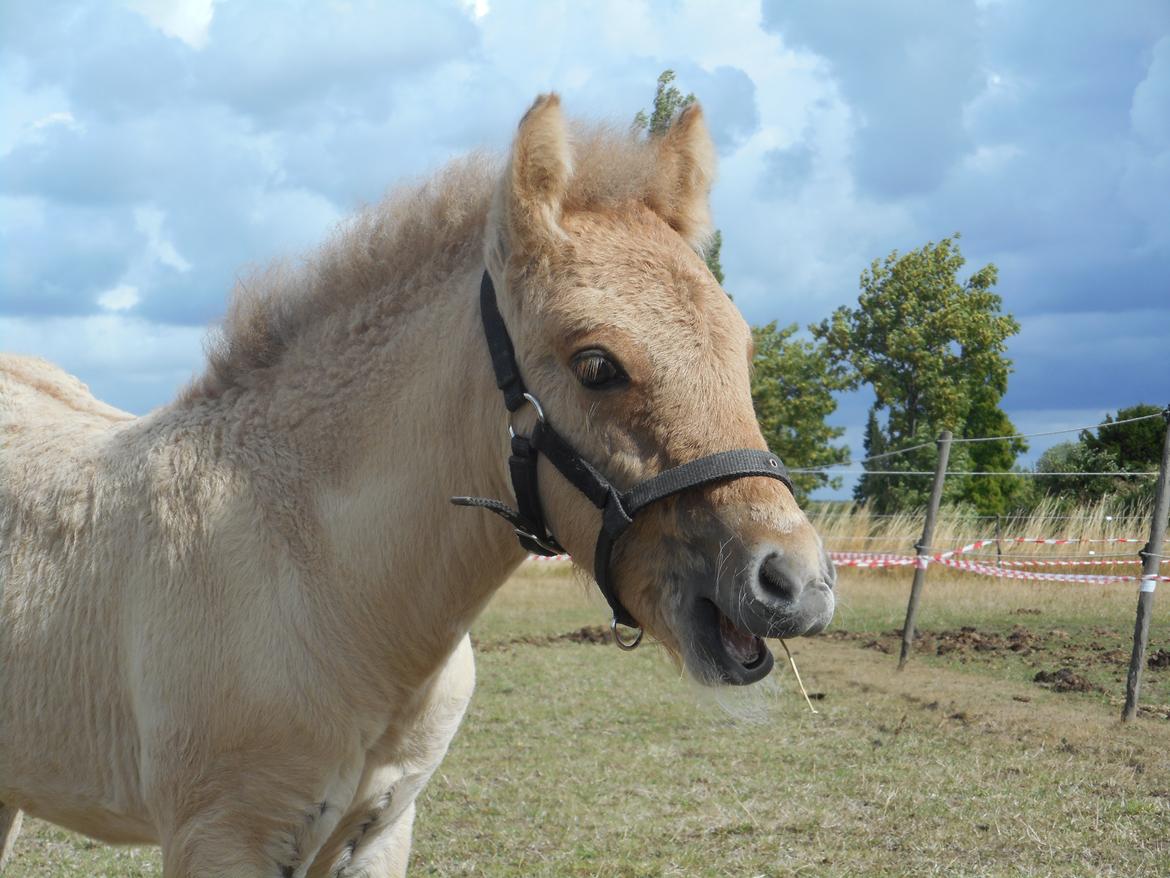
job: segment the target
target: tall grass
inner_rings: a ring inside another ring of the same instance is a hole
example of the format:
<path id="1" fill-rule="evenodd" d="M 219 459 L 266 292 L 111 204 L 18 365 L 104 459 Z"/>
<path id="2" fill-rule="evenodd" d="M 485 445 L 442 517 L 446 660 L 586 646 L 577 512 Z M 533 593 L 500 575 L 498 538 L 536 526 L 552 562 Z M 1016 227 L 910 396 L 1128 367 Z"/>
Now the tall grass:
<path id="1" fill-rule="evenodd" d="M 1138 585 L 1131 581 L 1107 583 L 1001 578 L 935 564 L 930 566 L 918 618 L 919 631 L 975 626 L 982 630 L 1010 629 L 1017 624 L 1064 629 L 1121 648 L 1125 646 Z M 1070 509 L 1048 501 L 1022 515 L 984 518 L 956 508 L 941 508 L 932 543 L 932 554 L 957 549 L 977 540 L 1001 538 L 1002 559 L 1106 559 L 1115 563 L 1068 566 L 1021 566 L 1013 569 L 1028 572 L 1130 576 L 1140 576 L 1139 554 L 1149 536 L 1152 509 L 1149 503 L 1117 516 L 1105 502 Z M 855 631 L 881 632 L 901 628 L 913 570 L 906 566 L 872 569 L 839 567 L 837 627 Z M 808 510 L 829 551 L 880 553 L 911 555 L 922 533 L 924 511 L 888 516 L 871 515 L 863 509 L 823 506 Z M 1013 537 L 1101 540 L 1120 537 L 1141 539 L 1141 543 L 1084 543 L 1053 545 L 1011 542 Z M 994 544 L 960 556 L 995 568 L 998 558 Z M 1167 633 L 1165 613 L 1155 616 L 1151 642 L 1165 644 Z M 1117 683 L 1101 680 L 1111 692 Z M 1109 637 L 1102 636 L 1101 627 L 1109 628 Z M 1163 575 L 1170 571 L 1170 565 L 1162 565 Z M 1166 698 L 1160 688 L 1155 697 Z"/>
<path id="2" fill-rule="evenodd" d="M 1053 500 L 1045 500 L 1029 512 L 999 517 L 977 516 L 961 508 L 945 507 L 940 510 L 931 547 L 932 552 L 948 551 L 981 539 L 998 540 L 999 553 L 1005 558 L 1091 558 L 1116 557 L 1119 562 L 1131 562 L 1149 535 L 1151 504 L 1138 505 L 1121 515 L 1115 514 L 1106 501 L 1071 509 L 1058 506 Z M 886 516 L 870 514 L 865 508 L 825 505 L 812 507 L 808 513 L 830 551 L 911 554 L 922 533 L 924 514 L 922 510 Z M 1122 537 L 1142 539 L 1142 544 L 1090 543 L 1051 545 L 1012 542 L 1014 537 L 1096 540 Z M 964 557 L 994 564 L 998 555 L 994 544 Z M 1079 572 L 1111 572 L 1112 566 L 1080 567 Z"/>

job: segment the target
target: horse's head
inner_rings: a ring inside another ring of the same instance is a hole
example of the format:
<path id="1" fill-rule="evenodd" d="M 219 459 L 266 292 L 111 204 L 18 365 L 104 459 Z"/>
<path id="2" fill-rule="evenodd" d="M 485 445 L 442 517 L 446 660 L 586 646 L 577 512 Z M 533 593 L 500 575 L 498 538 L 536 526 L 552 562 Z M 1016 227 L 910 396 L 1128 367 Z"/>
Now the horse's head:
<path id="1" fill-rule="evenodd" d="M 555 95 L 539 98 L 523 120 L 492 208 L 486 256 L 526 385 L 541 402 L 554 429 L 613 484 L 624 490 L 670 467 L 729 449 L 765 449 L 750 397 L 750 329 L 698 254 L 710 231 L 708 198 L 715 153 L 698 106 L 688 107 L 665 134 L 645 142 L 587 132 L 574 144 Z M 761 638 L 819 633 L 832 618 L 834 574 L 819 539 L 784 482 L 746 476 L 692 488 L 646 507 L 615 546 L 611 570 L 617 596 L 638 622 L 680 656 L 694 676 L 706 682 L 751 683 L 767 675 L 773 661 Z M 541 462 L 540 489 L 551 532 L 590 571 L 599 528 L 599 511 L 551 467 Z M 520 433 L 532 427 L 531 413 L 519 412 L 515 420 Z"/>

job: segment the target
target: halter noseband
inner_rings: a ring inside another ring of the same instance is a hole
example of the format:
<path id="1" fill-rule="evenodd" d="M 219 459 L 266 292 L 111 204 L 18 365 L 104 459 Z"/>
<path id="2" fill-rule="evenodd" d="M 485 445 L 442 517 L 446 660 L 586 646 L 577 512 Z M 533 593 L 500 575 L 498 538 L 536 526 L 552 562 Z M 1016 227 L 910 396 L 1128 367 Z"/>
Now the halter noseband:
<path id="1" fill-rule="evenodd" d="M 633 650 L 642 639 L 642 629 L 617 596 L 610 575 L 610 558 L 616 541 L 631 526 L 637 513 L 652 503 L 701 485 L 752 476 L 777 479 L 793 490 L 788 472 L 778 457 L 766 451 L 743 449 L 718 452 L 665 470 L 622 493 L 550 426 L 540 402 L 526 390 L 516 360 L 514 347 L 498 307 L 491 275 L 485 270 L 481 284 L 480 297 L 481 316 L 497 383 L 510 413 L 531 404 L 537 416 L 537 423 L 527 438 L 512 431 L 509 468 L 517 509 L 497 500 L 471 497 L 451 497 L 452 504 L 488 509 L 511 522 L 521 546 L 532 553 L 548 557 L 566 552 L 549 530 L 539 496 L 537 476 L 538 454 L 543 454 L 566 479 L 603 513 L 594 559 L 594 577 L 613 614 L 611 625 L 618 646 Z M 617 630 L 618 624 L 639 630 L 633 641 L 622 642 Z"/>

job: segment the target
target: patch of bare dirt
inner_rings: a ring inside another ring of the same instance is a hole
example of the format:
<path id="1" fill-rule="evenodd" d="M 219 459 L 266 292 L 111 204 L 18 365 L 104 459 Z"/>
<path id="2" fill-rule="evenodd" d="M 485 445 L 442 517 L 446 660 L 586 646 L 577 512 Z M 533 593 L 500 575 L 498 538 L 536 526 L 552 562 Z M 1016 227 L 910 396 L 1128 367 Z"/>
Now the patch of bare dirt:
<path id="1" fill-rule="evenodd" d="M 476 650 L 482 652 L 489 652 L 506 650 L 516 646 L 527 646 L 546 647 L 564 643 L 587 644 L 608 644 L 611 639 L 609 629 L 603 626 L 587 626 L 565 633 L 550 635 L 527 635 L 504 640 L 483 641 L 473 638 L 472 643 Z"/>
<path id="2" fill-rule="evenodd" d="M 973 626 L 937 631 L 921 630 L 915 639 L 914 652 L 957 658 L 960 662 L 997 657 L 1032 657 L 1028 662 L 1034 664 L 1042 658 L 1061 665 L 1095 666 L 1100 665 L 1125 666 L 1129 659 L 1129 651 L 1118 644 L 1119 632 L 1102 628 L 1092 628 L 1092 634 L 1099 638 L 1086 642 L 1076 639 L 1067 631 L 1059 628 L 1043 629 L 1017 624 L 1009 632 L 983 631 Z M 899 628 L 887 631 L 875 637 L 872 633 L 847 631 L 838 629 L 821 636 L 834 640 L 854 642 L 863 648 L 889 654 L 897 652 L 902 633 Z M 1149 658 L 1149 667 L 1153 669 L 1170 668 L 1170 650 L 1162 649 Z"/>
<path id="3" fill-rule="evenodd" d="M 1076 673 L 1070 668 L 1063 667 L 1054 672 L 1044 671 L 1039 671 L 1032 680 L 1037 683 L 1048 687 L 1057 692 L 1087 692 L 1100 691 L 1098 687 L 1089 682 L 1086 678 Z"/>

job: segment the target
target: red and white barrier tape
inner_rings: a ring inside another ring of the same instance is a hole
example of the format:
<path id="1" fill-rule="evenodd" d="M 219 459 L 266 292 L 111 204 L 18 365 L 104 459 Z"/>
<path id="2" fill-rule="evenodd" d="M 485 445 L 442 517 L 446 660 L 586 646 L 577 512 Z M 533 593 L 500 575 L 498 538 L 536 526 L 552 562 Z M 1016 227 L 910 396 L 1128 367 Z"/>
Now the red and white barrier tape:
<path id="1" fill-rule="evenodd" d="M 1020 580 L 1108 584 L 1122 582 L 1141 582 L 1141 592 L 1154 592 L 1158 581 L 1170 582 L 1170 577 L 1156 574 L 1137 576 L 1105 574 L 1085 574 L 1042 572 L 1013 569 L 1017 566 L 1069 566 L 1093 564 L 1108 565 L 1123 563 L 1137 563 L 1137 559 L 1001 559 L 1002 563 L 1012 566 L 998 566 L 981 561 L 954 557 L 996 543 L 994 539 L 977 541 L 957 549 L 933 555 L 920 556 L 856 552 L 829 552 L 830 557 L 835 566 L 873 569 L 890 567 L 925 566 L 931 563 L 938 563 L 951 569 L 999 578 Z M 528 561 L 561 562 L 572 560 L 567 554 L 549 557 L 530 555 Z M 1064 544 L 1071 541 L 1033 540 L 1016 539 L 1015 542 L 1033 542 L 1051 544 Z M 1136 543 L 1139 539 L 1115 538 L 1109 541 Z"/>
<path id="2" fill-rule="evenodd" d="M 1139 536 L 1117 536 L 1087 537 L 1073 536 L 1069 537 L 1049 536 L 1006 536 L 999 540 L 1006 543 L 1033 543 L 1039 546 L 1073 546 L 1077 543 L 1145 543 Z"/>
<path id="3" fill-rule="evenodd" d="M 1103 557 L 1099 558 L 1063 559 L 1014 558 L 1005 557 L 996 559 L 996 563 L 1009 566 L 1106 566 L 1140 564 L 1142 563 L 1141 559 L 1132 557 L 1126 558 L 1113 558 Z"/>
<path id="4" fill-rule="evenodd" d="M 1142 581 L 1142 591 L 1153 591 L 1157 581 L 1170 581 L 1170 576 L 1140 576 L 1105 574 L 1085 574 L 1040 572 L 1000 567 L 978 561 L 953 557 L 958 552 L 932 556 L 866 555 L 862 553 L 845 553 L 831 552 L 830 556 L 836 566 L 871 568 L 926 565 L 933 562 L 956 570 L 975 573 L 1000 578 L 1039 581 L 1078 582 L 1104 584 L 1109 583 Z"/>
<path id="5" fill-rule="evenodd" d="M 942 562 L 946 567 L 999 578 L 1041 581 L 1093 583 L 1101 584 L 1142 581 L 1145 586 L 1145 577 L 1107 574 L 1083 574 L 1040 572 L 1002 568 L 962 559 L 947 559 Z M 1158 581 L 1170 581 L 1170 577 L 1159 577 L 1155 575 L 1151 578 L 1151 583 Z"/>
<path id="6" fill-rule="evenodd" d="M 847 552 L 831 552 L 830 556 L 836 566 L 843 566 L 867 568 L 876 568 L 914 565 L 917 561 L 916 556 L 910 556 L 887 554 L 878 554 Z"/>

